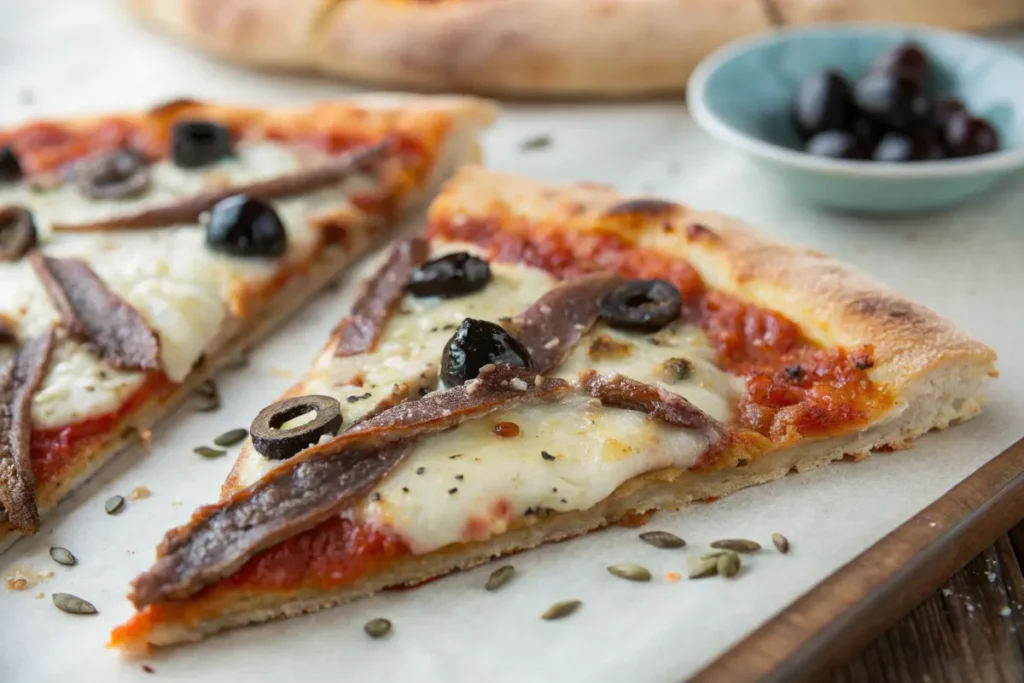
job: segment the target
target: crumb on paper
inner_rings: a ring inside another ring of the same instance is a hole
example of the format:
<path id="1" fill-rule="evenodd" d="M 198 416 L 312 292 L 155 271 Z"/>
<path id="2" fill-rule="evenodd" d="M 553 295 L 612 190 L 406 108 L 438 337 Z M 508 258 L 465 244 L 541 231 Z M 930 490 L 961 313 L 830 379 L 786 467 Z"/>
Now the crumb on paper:
<path id="1" fill-rule="evenodd" d="M 37 599 L 41 599 L 45 598 L 45 593 L 43 592 L 38 592 L 35 597 Z"/>
<path id="2" fill-rule="evenodd" d="M 178 500 L 172 500 L 171 502 L 171 506 L 174 507 L 180 507 L 183 503 L 182 501 Z"/>
<path id="3" fill-rule="evenodd" d="M 298 375 L 296 372 L 292 370 L 281 368 L 271 368 L 269 371 L 271 375 L 275 376 L 289 379 L 294 378 Z"/>
<path id="4" fill-rule="evenodd" d="M 674 572 L 669 572 L 665 574 L 665 578 L 668 582 L 673 583 L 678 583 L 681 579 L 681 574 Z"/>
<path id="5" fill-rule="evenodd" d="M 152 431 L 149 429 L 137 429 L 138 438 L 147 452 L 151 452 L 152 448 Z"/>
<path id="6" fill-rule="evenodd" d="M 553 140 L 551 136 L 546 134 L 542 134 L 533 136 L 524 140 L 520 144 L 520 151 L 534 151 L 548 148 L 553 144 Z"/>
<path id="7" fill-rule="evenodd" d="M 54 576 L 53 570 L 45 570 L 41 572 L 37 572 L 30 568 L 18 568 L 3 577 L 5 583 L 8 590 L 15 591 L 22 591 L 33 587 L 37 584 Z"/>
<path id="8" fill-rule="evenodd" d="M 145 664 L 141 667 L 144 672 L 151 674 L 156 672 L 155 671 L 150 665 L 145 665 Z"/>
<path id="9" fill-rule="evenodd" d="M 131 490 L 128 496 L 129 500 L 135 501 L 147 498 L 151 496 L 151 491 L 145 486 L 137 486 Z"/>

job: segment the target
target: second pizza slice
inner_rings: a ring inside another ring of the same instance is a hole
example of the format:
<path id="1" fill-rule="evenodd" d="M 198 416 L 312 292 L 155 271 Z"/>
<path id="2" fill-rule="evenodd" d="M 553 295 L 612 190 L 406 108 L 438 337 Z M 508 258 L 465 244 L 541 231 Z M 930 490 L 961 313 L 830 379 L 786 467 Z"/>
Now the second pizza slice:
<path id="1" fill-rule="evenodd" d="M 494 116 L 489 104 L 468 99 L 369 97 L 293 110 L 275 111 L 179 100 L 142 112 L 34 122 L 0 133 L 0 550 L 20 533 L 37 532 L 42 515 L 136 435 L 143 435 L 175 400 L 190 393 L 220 365 L 300 305 L 370 245 L 384 237 L 409 208 L 426 199 L 459 163 L 478 158 L 477 133 Z"/>
<path id="2" fill-rule="evenodd" d="M 923 433 L 968 419 L 980 410 L 983 383 L 994 374 L 995 353 L 935 314 L 818 252 L 778 244 L 722 216 L 651 198 L 629 198 L 595 185 L 560 187 L 474 168 L 463 170 L 432 206 L 426 235 L 396 244 L 301 382 L 253 420 L 251 436 L 215 504 L 198 509 L 188 524 L 167 533 L 151 569 L 134 580 L 129 596 L 139 612 L 113 634 L 113 645 L 127 649 L 195 640 L 226 628 L 313 611 L 394 586 L 413 584 L 510 553 L 662 509 L 678 507 L 880 448 L 899 449 Z"/>

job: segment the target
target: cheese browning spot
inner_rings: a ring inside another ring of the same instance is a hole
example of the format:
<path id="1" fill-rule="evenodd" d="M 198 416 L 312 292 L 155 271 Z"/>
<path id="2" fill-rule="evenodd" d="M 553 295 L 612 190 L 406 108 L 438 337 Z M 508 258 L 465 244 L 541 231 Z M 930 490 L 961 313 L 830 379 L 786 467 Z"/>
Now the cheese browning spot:
<path id="1" fill-rule="evenodd" d="M 602 334 L 593 340 L 588 349 L 588 354 L 591 359 L 596 360 L 620 359 L 629 356 L 634 348 L 632 343 L 618 340 L 608 335 Z"/>

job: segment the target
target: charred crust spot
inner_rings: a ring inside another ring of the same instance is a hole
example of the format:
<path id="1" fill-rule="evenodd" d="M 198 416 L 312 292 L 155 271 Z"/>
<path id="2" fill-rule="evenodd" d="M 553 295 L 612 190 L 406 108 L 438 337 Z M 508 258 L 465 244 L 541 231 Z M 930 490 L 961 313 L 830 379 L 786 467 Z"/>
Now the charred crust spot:
<path id="1" fill-rule="evenodd" d="M 352 248 L 351 230 L 353 226 L 341 216 L 326 216 L 324 217 L 315 218 L 311 221 L 316 229 L 320 230 L 322 243 L 326 245 L 338 245 L 347 250 Z"/>
<path id="2" fill-rule="evenodd" d="M 673 213 L 680 208 L 678 204 L 655 198 L 638 198 L 624 201 L 616 204 L 605 211 L 604 216 L 608 217 L 623 216 L 660 216 Z"/>
<path id="3" fill-rule="evenodd" d="M 856 368 L 862 370 L 866 370 L 874 367 L 874 360 L 870 353 L 862 350 L 858 350 L 853 353 L 852 356 L 853 363 Z"/>
<path id="4" fill-rule="evenodd" d="M 168 117 L 174 117 L 186 110 L 194 109 L 202 104 L 200 101 L 190 98 L 180 97 L 182 98 L 174 98 L 157 104 L 149 109 L 148 114 L 155 116 Z"/>
<path id="5" fill-rule="evenodd" d="M 717 234 L 709 228 L 700 223 L 695 222 L 687 224 L 685 230 L 688 240 L 693 241 L 697 241 L 703 239 L 708 239 L 713 240 L 718 238 Z"/>
<path id="6" fill-rule="evenodd" d="M 588 354 L 590 358 L 596 360 L 614 358 L 622 358 L 629 355 L 633 347 L 632 343 L 618 340 L 608 335 L 602 334 L 593 340 L 588 349 Z"/>
<path id="7" fill-rule="evenodd" d="M 917 317 L 913 306 L 908 302 L 879 295 L 870 295 L 858 299 L 853 303 L 857 312 L 866 316 L 874 316 L 898 319 L 913 319 Z"/>
<path id="8" fill-rule="evenodd" d="M 798 382 L 805 376 L 805 370 L 798 364 L 786 367 L 784 371 L 786 379 L 791 382 Z"/>

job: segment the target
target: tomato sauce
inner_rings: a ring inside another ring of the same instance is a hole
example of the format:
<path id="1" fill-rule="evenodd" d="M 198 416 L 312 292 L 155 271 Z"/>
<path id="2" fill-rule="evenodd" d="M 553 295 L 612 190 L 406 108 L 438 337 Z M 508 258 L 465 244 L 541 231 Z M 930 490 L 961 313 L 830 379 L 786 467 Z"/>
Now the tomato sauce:
<path id="1" fill-rule="evenodd" d="M 51 429 L 34 429 L 31 434 L 30 459 L 37 484 L 41 485 L 53 481 L 58 481 L 76 462 L 76 458 L 87 445 L 88 440 L 99 437 L 107 437 L 123 419 L 154 397 L 166 392 L 174 386 L 162 373 L 152 373 L 135 392 L 116 411 L 77 422 L 67 426 Z"/>

